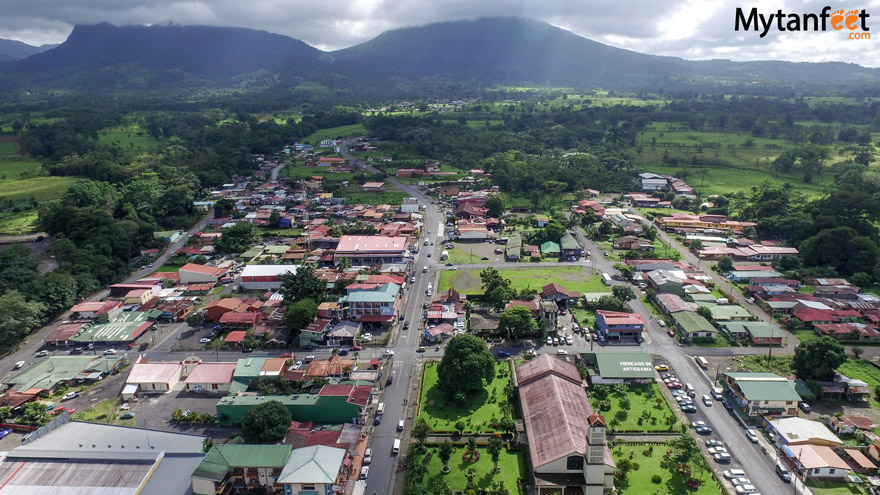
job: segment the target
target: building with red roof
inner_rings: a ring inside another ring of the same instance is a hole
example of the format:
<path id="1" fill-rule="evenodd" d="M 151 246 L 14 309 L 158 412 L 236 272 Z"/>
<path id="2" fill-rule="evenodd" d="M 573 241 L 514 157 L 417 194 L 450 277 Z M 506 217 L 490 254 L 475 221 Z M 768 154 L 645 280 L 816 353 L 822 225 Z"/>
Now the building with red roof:
<path id="1" fill-rule="evenodd" d="M 193 370 L 185 380 L 185 389 L 189 391 L 211 393 L 220 393 L 225 394 L 229 393 L 237 363 L 199 363 Z"/>
<path id="2" fill-rule="evenodd" d="M 408 237 L 360 236 L 343 236 L 338 243 L 334 256 L 336 262 L 344 258 L 350 258 L 354 265 L 368 265 L 392 263 L 401 263 L 407 256 L 407 250 L 409 243 Z"/>
<path id="3" fill-rule="evenodd" d="M 646 323 L 641 315 L 633 313 L 625 313 L 612 311 L 596 310 L 597 320 L 597 327 L 601 335 L 610 340 L 619 340 L 628 337 L 640 336 L 644 332 Z"/>
<path id="4" fill-rule="evenodd" d="M 220 317 L 219 323 L 225 327 L 230 328 L 251 328 L 261 321 L 262 317 L 262 313 L 258 312 L 249 312 L 245 313 L 237 312 L 227 312 Z"/>
<path id="5" fill-rule="evenodd" d="M 191 283 L 204 283 L 208 282 L 217 283 L 221 277 L 225 276 L 227 269 L 192 263 L 188 263 L 179 269 L 180 282 L 188 284 Z"/>
<path id="6" fill-rule="evenodd" d="M 115 319 L 123 311 L 123 304 L 118 301 L 105 301 L 103 302 L 86 302 L 74 305 L 71 309 L 73 319 L 91 319 L 106 322 Z M 141 285 L 139 288 L 143 288 Z"/>
<path id="7" fill-rule="evenodd" d="M 227 346 L 243 346 L 244 340 L 247 334 L 247 331 L 231 331 L 225 336 L 224 341 Z"/>

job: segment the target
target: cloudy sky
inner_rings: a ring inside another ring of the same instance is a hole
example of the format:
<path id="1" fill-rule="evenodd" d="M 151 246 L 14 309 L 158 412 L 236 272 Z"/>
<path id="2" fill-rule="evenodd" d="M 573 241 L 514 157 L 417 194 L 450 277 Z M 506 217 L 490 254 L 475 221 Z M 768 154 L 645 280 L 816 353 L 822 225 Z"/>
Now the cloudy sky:
<path id="1" fill-rule="evenodd" d="M 842 61 L 880 68 L 880 0 L 862 0 L 856 4 L 829 4 L 822 1 L 764 0 L 748 3 L 729 0 L 617 0 L 613 2 L 588 0 L 179 0 L 1 0 L 0 38 L 15 39 L 31 44 L 62 43 L 74 25 L 107 22 L 117 25 L 166 23 L 248 27 L 291 36 L 324 50 L 343 48 L 368 40 L 389 29 L 449 20 L 472 19 L 485 16 L 522 16 L 536 18 L 597 41 L 650 54 L 678 56 L 689 59 L 724 58 L 738 60 Z M 877 40 L 846 40 L 847 31 L 781 33 L 774 29 L 763 39 L 754 32 L 734 32 L 735 9 L 740 6 L 747 11 L 756 5 L 762 13 L 771 14 L 781 7 L 784 13 L 819 13 L 826 4 L 836 9 L 864 8 L 871 16 L 866 23 Z"/>

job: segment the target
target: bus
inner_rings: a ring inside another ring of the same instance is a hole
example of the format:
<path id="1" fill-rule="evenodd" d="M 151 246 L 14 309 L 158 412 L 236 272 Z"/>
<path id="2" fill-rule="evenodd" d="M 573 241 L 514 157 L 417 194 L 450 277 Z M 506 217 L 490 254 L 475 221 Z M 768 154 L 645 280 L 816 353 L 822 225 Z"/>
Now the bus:
<path id="1" fill-rule="evenodd" d="M 606 273 L 602 273 L 601 278 L 602 276 L 602 281 L 606 286 L 610 286 L 612 281 L 612 279 L 610 275 Z"/>
<path id="2" fill-rule="evenodd" d="M 709 364 L 707 360 L 704 357 L 700 356 L 696 356 L 695 358 L 694 356 L 694 361 L 704 370 L 708 369 Z"/>

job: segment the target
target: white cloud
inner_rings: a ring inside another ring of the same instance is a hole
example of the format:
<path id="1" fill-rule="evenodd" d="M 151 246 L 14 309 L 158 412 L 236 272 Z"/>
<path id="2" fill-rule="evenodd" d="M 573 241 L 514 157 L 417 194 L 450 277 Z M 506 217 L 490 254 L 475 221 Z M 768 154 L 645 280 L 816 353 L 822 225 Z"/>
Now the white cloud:
<path id="1" fill-rule="evenodd" d="M 691 59 L 724 58 L 743 60 L 841 61 L 876 67 L 880 66 L 880 51 L 874 47 L 880 40 L 847 40 L 844 32 L 781 33 L 773 30 L 763 39 L 754 32 L 734 32 L 735 8 L 751 9 L 751 5 L 735 0 L 618 0 L 612 3 L 592 0 L 326 0 L 319 2 L 312 0 L 170 0 L 3 0 L 3 15 L 0 19 L 0 38 L 16 39 L 33 44 L 62 43 L 74 25 L 103 22 L 119 25 L 166 23 L 246 27 L 292 36 L 323 50 L 334 50 L 366 41 L 390 29 L 450 20 L 471 19 L 488 16 L 521 16 L 539 19 L 600 42 L 645 53 L 676 56 Z M 761 3 L 760 12 L 770 14 L 781 8 L 786 13 L 820 12 L 826 0 L 771 0 Z M 868 21 L 869 28 L 875 20 L 880 27 L 880 0 L 861 3 L 872 15 Z"/>

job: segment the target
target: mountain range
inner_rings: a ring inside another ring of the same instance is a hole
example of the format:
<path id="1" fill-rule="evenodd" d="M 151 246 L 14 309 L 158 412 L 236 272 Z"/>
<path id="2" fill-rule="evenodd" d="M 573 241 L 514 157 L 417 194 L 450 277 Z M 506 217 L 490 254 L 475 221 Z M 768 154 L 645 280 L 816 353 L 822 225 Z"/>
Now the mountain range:
<path id="1" fill-rule="evenodd" d="M 39 88 L 91 91 L 226 87 L 242 88 L 293 87 L 308 81 L 334 88 L 393 88 L 440 82 L 483 86 L 499 84 L 580 87 L 613 87 L 648 90 L 675 87 L 773 86 L 798 89 L 807 88 L 855 89 L 876 87 L 880 79 L 880 70 L 845 63 L 733 62 L 726 60 L 695 61 L 644 54 L 598 43 L 541 21 L 508 17 L 438 23 L 389 31 L 363 44 L 327 53 L 290 37 L 251 29 L 197 26 L 114 26 L 106 24 L 76 26 L 65 42 L 57 46 L 35 47 L 0 39 L 0 85 L 10 91 Z"/>

